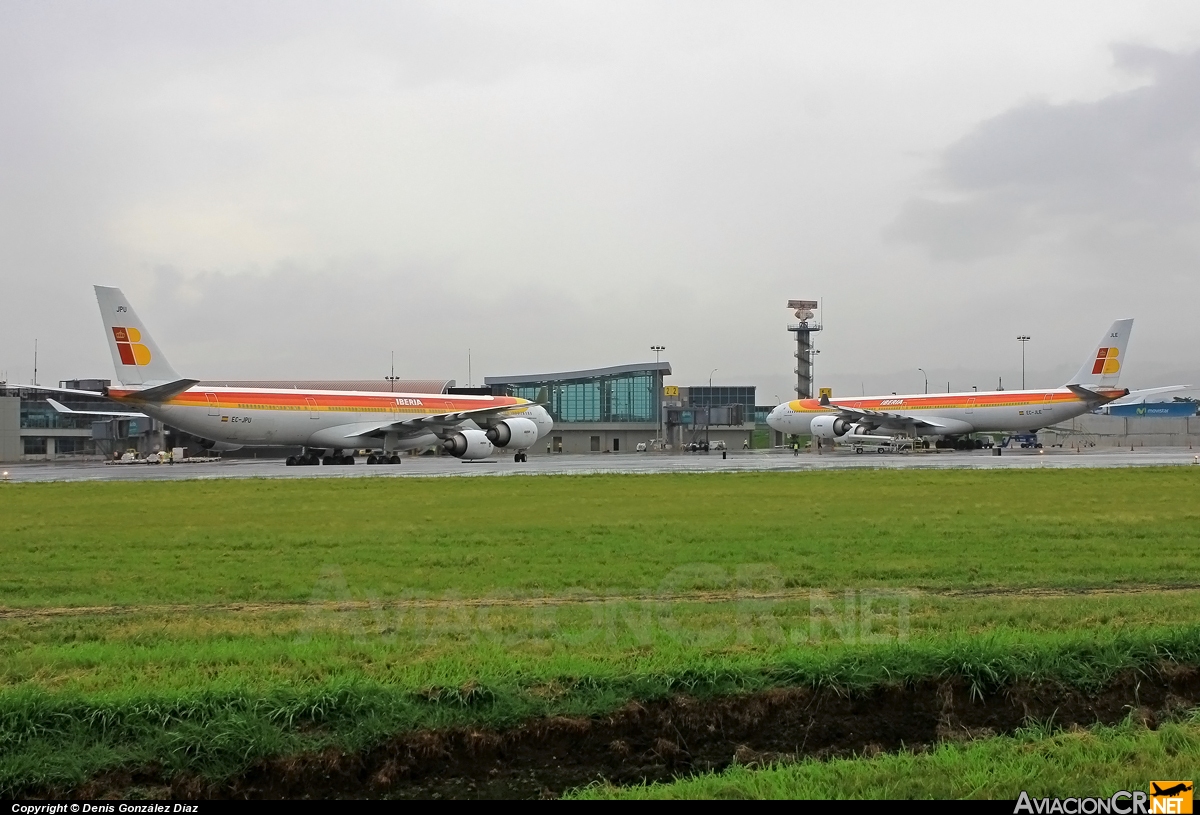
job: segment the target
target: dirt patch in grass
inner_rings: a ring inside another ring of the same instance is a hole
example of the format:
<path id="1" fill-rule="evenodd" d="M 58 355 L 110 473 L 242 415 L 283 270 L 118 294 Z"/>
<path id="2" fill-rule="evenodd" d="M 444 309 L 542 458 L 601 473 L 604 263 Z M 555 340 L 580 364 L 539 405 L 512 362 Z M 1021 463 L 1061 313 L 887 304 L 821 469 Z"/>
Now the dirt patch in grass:
<path id="1" fill-rule="evenodd" d="M 750 694 L 700 699 L 686 696 L 645 703 L 632 703 L 604 717 L 538 719 L 508 730 L 456 729 L 408 733 L 359 754 L 331 751 L 278 758 L 258 763 L 239 776 L 215 784 L 187 774 L 167 779 L 155 768 L 106 774 L 75 790 L 43 791 L 55 797 L 298 798 L 353 797 L 388 798 L 553 798 L 566 790 L 600 780 L 623 785 L 724 769 L 735 761 L 745 764 L 926 748 L 944 740 L 964 740 L 1008 733 L 1033 721 L 1064 727 L 1116 723 L 1131 715 L 1150 725 L 1200 705 L 1200 668 L 1168 666 L 1151 673 L 1128 672 L 1099 692 L 1085 692 L 1058 684 L 1022 684 L 980 694 L 962 679 L 879 687 L 855 694 L 834 689 L 784 688 Z"/>
<path id="2" fill-rule="evenodd" d="M 758 591 L 746 589 L 591 596 L 566 595 L 562 596 L 500 597 L 371 601 L 346 599 L 333 602 L 294 602 L 282 601 L 197 604 L 167 604 L 24 608 L 0 607 L 0 620 L 10 619 L 70 617 L 108 617 L 117 615 L 211 613 L 254 614 L 319 610 L 329 612 L 492 607 L 530 608 L 642 602 L 713 604 L 759 600 L 798 601 L 809 600 L 816 587 L 801 587 L 768 591 Z M 997 587 L 974 589 L 898 589 L 913 597 L 956 598 L 1018 597 L 1047 598 L 1085 596 L 1119 596 L 1200 591 L 1200 583 L 1181 584 L 1133 584 L 1124 586 L 1070 587 Z"/>

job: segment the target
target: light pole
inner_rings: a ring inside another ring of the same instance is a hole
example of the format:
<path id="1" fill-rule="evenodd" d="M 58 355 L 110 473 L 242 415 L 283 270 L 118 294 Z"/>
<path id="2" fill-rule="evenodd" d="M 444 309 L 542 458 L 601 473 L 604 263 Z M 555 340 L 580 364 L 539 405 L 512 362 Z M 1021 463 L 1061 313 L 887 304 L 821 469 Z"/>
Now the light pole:
<path id="1" fill-rule="evenodd" d="M 1032 337 L 1025 335 L 1021 335 L 1016 338 L 1021 343 L 1022 355 L 1022 390 L 1025 390 L 1025 345 Z"/>
<path id="2" fill-rule="evenodd" d="M 398 379 L 394 373 L 394 350 L 391 353 L 391 372 L 386 378 L 389 382 L 389 390 L 394 392 L 395 383 Z"/>
<path id="3" fill-rule="evenodd" d="M 925 380 L 925 394 L 928 394 L 928 377 L 926 373 L 923 368 L 918 368 L 918 371 L 922 372 L 924 376 Z"/>
<path id="4" fill-rule="evenodd" d="M 712 391 L 712 377 L 719 368 L 714 368 L 710 373 L 709 379 L 708 404 L 706 408 L 706 447 L 710 446 L 710 434 L 709 430 L 711 423 Z"/>
<path id="5" fill-rule="evenodd" d="M 662 438 L 662 414 L 664 397 L 662 385 L 662 376 L 660 371 L 656 371 L 657 380 L 659 384 L 658 393 L 656 397 L 658 409 L 658 420 L 657 441 L 661 442 Z M 649 348 L 656 353 L 656 368 L 659 363 L 659 357 L 660 353 L 666 350 L 665 346 L 659 345 L 653 345 Z"/>

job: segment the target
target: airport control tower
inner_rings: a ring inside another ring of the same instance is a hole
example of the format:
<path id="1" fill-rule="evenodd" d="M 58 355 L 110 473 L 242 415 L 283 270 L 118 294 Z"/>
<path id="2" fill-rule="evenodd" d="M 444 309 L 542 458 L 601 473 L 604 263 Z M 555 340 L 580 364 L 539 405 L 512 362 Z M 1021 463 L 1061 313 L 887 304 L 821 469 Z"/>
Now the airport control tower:
<path id="1" fill-rule="evenodd" d="M 796 363 L 795 372 L 797 376 L 796 394 L 798 399 L 812 398 L 814 389 L 813 382 L 813 358 L 817 352 L 813 347 L 812 333 L 821 330 L 821 324 L 816 320 L 814 310 L 818 309 L 819 301 L 805 300 L 788 300 L 788 308 L 793 310 L 798 323 L 788 324 L 788 331 L 795 334 L 797 349 L 795 353 Z"/>

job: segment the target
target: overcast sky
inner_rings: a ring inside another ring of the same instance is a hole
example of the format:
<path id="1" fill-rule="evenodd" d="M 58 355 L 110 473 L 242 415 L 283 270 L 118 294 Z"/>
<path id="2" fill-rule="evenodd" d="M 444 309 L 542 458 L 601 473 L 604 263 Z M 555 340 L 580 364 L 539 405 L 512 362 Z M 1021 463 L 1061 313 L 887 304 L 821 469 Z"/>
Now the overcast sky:
<path id="1" fill-rule="evenodd" d="M 113 374 L 90 285 L 122 286 L 181 376 L 259 378 L 384 376 L 394 349 L 400 376 L 466 379 L 469 348 L 475 376 L 576 369 L 654 359 L 649 345 L 664 344 L 678 383 L 757 384 L 761 404 L 788 397 L 794 384 L 788 298 L 824 299 L 817 381 L 838 393 L 922 390 L 924 367 L 933 389 L 1020 384 L 1019 334 L 1028 334 L 1028 384 L 1059 385 L 1077 369 L 1113 318 L 1136 317 L 1125 385 L 1200 383 L 1200 7 L 1188 2 L 915 2 L 543 3 L 4 2 L 0 9 L 0 376 L 30 381 L 34 338 L 39 338 L 39 381 Z"/>

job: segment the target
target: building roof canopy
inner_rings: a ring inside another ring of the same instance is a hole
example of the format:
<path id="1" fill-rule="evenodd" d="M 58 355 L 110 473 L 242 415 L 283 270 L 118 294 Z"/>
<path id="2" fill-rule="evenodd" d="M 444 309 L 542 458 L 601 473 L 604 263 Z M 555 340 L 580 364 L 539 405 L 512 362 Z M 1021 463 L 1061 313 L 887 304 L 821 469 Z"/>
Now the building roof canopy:
<path id="1" fill-rule="evenodd" d="M 488 385 L 529 385 L 563 381 L 595 379 L 636 373 L 659 372 L 664 376 L 672 374 L 669 361 L 638 363 L 600 368 L 574 371 L 512 376 L 499 376 L 485 377 L 484 382 Z"/>

